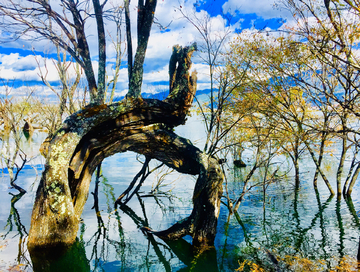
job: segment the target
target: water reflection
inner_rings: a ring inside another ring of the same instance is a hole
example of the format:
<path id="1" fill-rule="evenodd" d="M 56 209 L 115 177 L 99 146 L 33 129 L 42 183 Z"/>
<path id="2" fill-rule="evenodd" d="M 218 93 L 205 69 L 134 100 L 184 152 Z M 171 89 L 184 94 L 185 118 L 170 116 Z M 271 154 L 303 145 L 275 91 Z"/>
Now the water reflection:
<path id="1" fill-rule="evenodd" d="M 317 194 L 316 192 L 318 206 L 318 210 L 311 220 L 309 227 L 301 227 L 302 223 L 301 221 L 301 217 L 298 210 L 299 195 L 299 191 L 296 190 L 293 204 L 294 210 L 293 216 L 295 220 L 296 224 L 296 229 L 294 233 L 295 241 L 295 248 L 296 252 L 301 252 L 301 247 L 303 243 L 307 233 L 313 231 L 316 226 L 317 221 L 319 218 L 320 224 L 320 231 L 325 234 L 325 225 L 320 222 L 325 222 L 324 221 L 324 212 L 333 198 L 333 196 L 329 196 L 327 200 L 321 205 L 320 197 L 317 191 Z M 323 236 L 323 246 L 319 247 L 326 253 L 325 249 L 326 245 L 326 238 L 327 237 Z M 306 218 L 306 220 L 308 223 L 310 218 Z"/>
<path id="2" fill-rule="evenodd" d="M 104 220 L 103 220 L 99 206 L 99 190 L 101 166 L 100 164 L 97 169 L 94 192 L 90 193 L 94 196 L 94 203 L 92 209 L 94 209 L 97 221 L 97 230 L 86 243 L 86 245 L 92 245 L 92 249 L 90 258 L 94 263 L 94 271 L 104 271 L 105 267 L 113 266 L 108 259 L 108 252 L 113 249 L 116 253 L 116 256 L 123 261 L 119 264 L 122 269 L 121 263 L 124 265 L 126 261 L 125 249 L 127 246 L 125 242 L 124 233 L 121 223 L 121 219 L 117 210 L 114 211 L 116 222 L 116 228 L 118 235 L 117 239 L 112 239 L 109 234 L 109 230 L 115 226 L 110 224 L 110 216 L 105 224 Z M 111 212 L 111 206 L 115 201 L 114 188 L 107 182 L 106 178 L 103 178 L 103 184 L 105 188 L 104 193 L 106 197 L 107 210 Z M 80 237 L 81 241 L 84 241 L 85 224 L 82 222 L 80 229 Z M 118 266 L 117 261 L 114 265 Z"/>
<path id="3" fill-rule="evenodd" d="M 297 192 L 284 181 L 268 186 L 265 196 L 261 188 L 246 196 L 239 211 L 230 216 L 227 209 L 223 204 L 220 216 L 216 246 L 203 252 L 193 253 L 190 239 L 186 238 L 176 241 L 163 241 L 151 235 L 144 235 L 140 230 L 144 225 L 157 229 L 162 229 L 186 216 L 187 211 L 191 212 L 191 190 L 185 187 L 189 181 L 176 185 L 172 192 L 173 199 L 165 197 L 157 198 L 146 193 L 151 191 L 151 184 L 144 184 L 143 192 L 135 195 L 128 204 L 115 209 L 114 205 L 116 198 L 132 180 L 133 176 L 122 180 L 118 176 L 112 177 L 106 164 L 94 180 L 92 191 L 85 210 L 78 235 L 79 239 L 73 247 L 67 250 L 55 249 L 45 252 L 31 252 L 31 260 L 26 248 L 26 240 L 30 217 L 31 195 L 9 195 L 6 201 L 8 206 L 1 215 L 0 222 L 1 239 L 8 241 L 9 246 L 0 249 L 0 257 L 10 263 L 5 266 L 0 261 L 0 270 L 6 270 L 21 265 L 21 270 L 52 271 L 128 271 L 233 271 L 239 267 L 239 262 L 250 260 L 262 266 L 267 271 L 294 271 L 294 259 L 311 261 L 326 260 L 320 267 L 325 271 L 333 269 L 340 263 L 341 257 L 356 256 L 359 246 L 360 223 L 357 211 L 360 209 L 360 203 L 354 191 L 354 199 L 348 198 L 341 200 L 328 196 L 326 190 L 314 192 L 312 187 L 301 186 Z M 234 194 L 243 187 L 235 180 L 228 180 Z M 132 170 L 117 168 L 115 172 L 122 173 Z M 129 168 L 128 163 L 115 161 Z M 24 176 L 33 170 L 25 170 Z M 139 172 L 137 167 L 131 174 Z M 5 208 L 5 200 L 1 202 Z"/>
<path id="4" fill-rule="evenodd" d="M 347 196 L 345 197 L 344 197 L 349 211 L 353 219 L 353 221 L 358 229 L 360 230 L 360 223 L 358 214 L 360 213 L 356 213 L 356 212 L 351 196 Z M 358 269 L 360 272 L 360 236 L 359 238 L 357 254 L 356 259 L 357 257 L 358 265 Z"/>
<path id="5" fill-rule="evenodd" d="M 145 263 L 146 267 L 150 267 L 149 263 L 151 258 L 150 259 L 149 252 L 150 252 L 149 248 L 151 245 L 156 254 L 165 271 L 171 271 L 171 269 L 170 260 L 172 257 L 170 253 L 170 258 L 169 260 L 164 256 L 169 255 L 169 254 L 162 253 L 165 251 L 169 251 L 169 248 L 165 246 L 164 245 L 163 243 L 159 243 L 155 240 L 154 236 L 150 234 L 146 236 L 148 240 L 148 248 L 147 253 L 145 257 Z M 134 212 L 131 208 L 126 205 L 121 205 L 120 208 L 123 212 L 131 218 L 139 229 L 143 227 L 147 227 L 148 225 L 148 220 L 146 214 L 145 208 L 141 199 L 138 197 L 139 202 L 141 206 L 142 212 L 143 210 L 144 219 L 142 218 Z M 163 251 L 161 250 L 162 247 Z"/>
<path id="6" fill-rule="evenodd" d="M 90 259 L 94 264 L 94 270 L 97 271 L 127 270 L 126 262 L 129 261 L 129 257 L 126 253 L 131 246 L 130 242 L 126 242 L 125 233 L 121 223 L 120 211 L 125 215 L 132 220 L 137 229 L 150 226 L 149 221 L 147 208 L 144 199 L 137 193 L 135 194 L 137 203 L 140 208 L 137 213 L 129 206 L 125 204 L 117 205 L 120 209 L 114 209 L 115 197 L 115 190 L 106 177 L 100 175 L 99 167 L 96 176 L 95 185 L 93 194 L 94 198 L 94 208 L 97 220 L 97 230 L 84 245 L 92 245 L 92 251 Z M 143 233 L 143 238 L 147 240 L 147 248 L 145 253 L 136 265 L 140 270 L 149 271 L 153 271 L 154 263 L 153 253 L 155 253 L 157 259 L 156 270 L 161 271 L 173 271 L 173 264 L 174 260 L 179 260 L 186 265 L 178 271 L 218 271 L 217 266 L 216 250 L 212 247 L 202 251 L 194 253 L 190 243 L 182 239 L 175 241 L 163 241 L 150 234 Z M 99 206 L 99 184 L 106 199 L 106 209 L 108 221 L 104 222 L 102 211 Z M 162 215 L 167 215 L 166 210 L 170 208 L 159 200 L 156 195 L 151 195 L 160 211 Z M 114 223 L 109 223 L 115 216 L 118 234 L 117 240 L 111 239 L 109 233 L 109 228 L 114 227 Z M 116 257 L 116 261 L 109 261 L 109 245 L 114 246 L 117 253 L 121 255 Z M 81 225 L 80 240 L 84 242 L 85 223 Z M 170 194 L 165 195 L 161 193 L 161 196 L 167 198 L 171 202 L 174 196 Z M 144 194 L 146 200 L 150 200 L 150 195 Z M 136 270 L 134 267 L 129 270 Z"/>
<path id="7" fill-rule="evenodd" d="M 11 193 L 8 195 L 12 195 L 9 215 L 7 219 L 7 223 L 5 227 L 6 233 L 1 236 L 4 240 L 8 238 L 9 234 L 13 240 L 15 237 L 19 237 L 18 246 L 18 251 L 16 260 L 18 265 L 20 265 L 24 270 L 28 267 L 31 267 L 31 263 L 28 259 L 26 255 L 27 250 L 26 249 L 26 237 L 28 234 L 26 228 L 23 224 L 21 220 L 19 212 L 15 206 L 18 201 L 22 198 L 25 193 L 22 192 L 15 195 Z"/>
<path id="8" fill-rule="evenodd" d="M 69 248 L 49 248 L 42 250 L 31 251 L 30 254 L 33 266 L 33 271 L 50 271 L 48 272 L 57 271 L 61 272 L 68 271 L 85 272 L 90 271 L 90 267 L 85 251 L 84 244 L 78 240 Z"/>
<path id="9" fill-rule="evenodd" d="M 176 241 L 164 241 L 158 242 L 152 234 L 146 232 L 146 236 L 148 240 L 148 246 L 152 246 L 152 247 L 156 254 L 165 271 L 172 271 L 171 260 L 175 257 L 177 258 L 187 266 L 177 271 L 205 271 L 214 272 L 218 271 L 217 264 L 216 251 L 214 247 L 204 249 L 204 250 L 195 253 L 192 244 L 183 239 L 180 239 Z M 138 228 L 147 227 L 149 226 L 149 224 L 144 203 L 138 194 L 137 198 L 141 207 L 143 218 L 138 215 L 127 205 L 121 205 L 120 209 L 132 219 Z M 146 260 L 146 267 L 150 269 L 149 261 L 150 259 L 149 254 L 150 250 L 148 250 L 145 258 Z M 170 258 L 166 258 L 166 256 L 170 256 Z"/>
<path id="10" fill-rule="evenodd" d="M 346 201 L 356 227 L 355 229 L 348 221 L 349 217 L 344 217 L 345 212 L 341 207 L 344 202 L 331 196 L 323 200 L 324 196 L 317 191 L 313 195 L 309 190 L 305 195 L 306 189 L 294 190 L 291 194 L 276 195 L 273 191 L 268 193 L 266 206 L 259 202 L 257 211 L 245 213 L 247 207 L 243 207 L 239 213 L 235 213 L 233 222 L 228 218 L 227 222 L 223 219 L 224 234 L 230 238 L 224 239 L 224 249 L 229 244 L 233 243 L 231 236 L 236 234 L 231 229 L 236 221 L 244 239 L 237 251 L 239 263 L 247 259 L 270 271 L 281 269 L 281 271 L 293 271 L 295 263 L 307 262 L 312 263 L 313 267 L 320 267 L 324 270 L 331 270 L 345 258 L 355 258 L 358 251 L 358 239 L 359 231 L 359 219 L 355 209 L 351 206 L 352 200 Z M 231 265 L 225 261 L 219 266 L 227 270 Z M 249 195 L 248 201 L 259 199 Z M 224 250 L 223 255 L 229 256 L 229 252 Z M 256 204 L 252 203 L 252 209 L 256 209 Z M 251 225 L 248 221 L 256 223 Z"/>
<path id="11" fill-rule="evenodd" d="M 11 201 L 10 212 L 7 220 L 7 224 L 4 229 L 8 229 L 8 232 L 3 236 L 5 237 L 12 231 L 14 230 L 14 224 L 16 228 L 17 233 L 20 237 L 20 239 L 24 238 L 24 236 L 28 234 L 25 227 L 21 222 L 20 214 L 19 213 L 15 206 L 15 205 L 22 197 L 25 193 L 19 193 L 15 195 L 11 193 L 8 194 L 12 196 Z"/>
<path id="12" fill-rule="evenodd" d="M 196 254 L 194 254 L 192 245 L 183 239 L 180 239 L 176 241 L 166 241 L 166 243 L 171 249 L 178 259 L 184 263 L 187 266 L 177 271 L 197 271 L 216 272 L 221 271 L 218 269 L 217 258 L 217 253 L 215 247 L 208 248 Z"/>
<path id="13" fill-rule="evenodd" d="M 329 243 L 329 238 L 326 231 L 326 223 L 324 217 L 324 211 L 331 201 L 333 197 L 334 196 L 330 196 L 327 200 L 323 206 L 321 203 L 319 190 L 315 189 L 315 193 L 318 207 L 319 211 L 319 223 L 321 235 L 320 246 L 322 253 L 323 259 L 325 260 L 329 260 L 330 256 L 331 257 L 328 253 L 326 248 L 328 243 Z M 330 266 L 330 263 L 331 262 L 327 261 L 327 267 L 329 270 Z"/>
<path id="14" fill-rule="evenodd" d="M 343 258 L 345 254 L 344 253 L 344 247 L 345 249 L 344 242 L 345 231 L 344 229 L 343 222 L 341 214 L 341 200 L 338 198 L 337 197 L 336 204 L 336 210 L 337 224 L 339 231 L 339 254 L 340 258 Z"/>

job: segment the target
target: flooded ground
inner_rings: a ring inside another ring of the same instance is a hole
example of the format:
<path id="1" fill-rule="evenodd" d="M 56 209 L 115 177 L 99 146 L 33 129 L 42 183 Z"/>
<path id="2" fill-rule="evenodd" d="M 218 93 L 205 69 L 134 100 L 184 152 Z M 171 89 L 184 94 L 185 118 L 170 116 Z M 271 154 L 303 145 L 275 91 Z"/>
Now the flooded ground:
<path id="1" fill-rule="evenodd" d="M 265 195 L 262 187 L 257 187 L 247 194 L 237 213 L 230 216 L 224 204 L 221 209 L 215 248 L 197 256 L 192 256 L 190 248 L 191 237 L 175 242 L 167 243 L 156 237 L 144 235 L 140 229 L 144 225 L 156 230 L 164 229 L 189 215 L 192 209 L 192 194 L 195 177 L 173 173 L 164 174 L 166 170 L 158 171 L 150 176 L 142 187 L 138 196 L 135 195 L 127 205 L 121 209 L 114 209 L 114 201 L 126 188 L 142 166 L 135 153 L 128 152 L 107 158 L 102 165 L 102 171 L 98 186 L 98 205 L 94 205 L 94 195 L 90 194 L 83 213 L 76 245 L 59 259 L 49 260 L 57 271 L 235 271 L 245 259 L 274 271 L 279 268 L 295 269 L 297 265 L 314 265 L 321 271 L 329 270 L 339 265 L 342 260 L 350 260 L 356 257 L 359 244 L 360 228 L 358 213 L 360 209 L 359 184 L 355 186 L 352 200 L 339 200 L 335 197 L 330 197 L 321 180 L 318 195 L 312 187 L 313 166 L 305 157 L 302 162 L 301 184 L 299 192 L 294 191 L 294 182 L 291 173 L 285 178 L 276 181 L 267 188 Z M 23 169 L 18 178 L 18 184 L 27 190 L 26 194 L 20 195 L 14 190 L 10 189 L 6 170 L 0 175 L 0 271 L 33 271 L 33 262 L 26 248 L 27 236 L 34 197 L 44 161 L 41 157 L 37 157 Z M 203 135 L 199 127 L 200 121 L 195 117 L 191 117 L 187 125 L 179 128 L 178 133 L 201 145 Z M 242 188 L 241 180 L 248 169 L 234 169 L 231 164 L 227 167 L 228 175 L 228 191 L 235 196 Z M 35 153 L 44 135 L 39 135 L 29 148 Z M 331 171 L 331 165 L 337 165 L 329 158 L 326 163 Z M 95 192 L 95 176 L 89 191 Z"/>

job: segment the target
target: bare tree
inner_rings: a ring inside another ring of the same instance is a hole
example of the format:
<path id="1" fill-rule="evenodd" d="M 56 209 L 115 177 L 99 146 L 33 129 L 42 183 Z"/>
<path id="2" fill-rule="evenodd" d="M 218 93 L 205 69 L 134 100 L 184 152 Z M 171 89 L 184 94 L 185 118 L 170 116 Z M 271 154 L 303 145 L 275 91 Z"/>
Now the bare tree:
<path id="1" fill-rule="evenodd" d="M 36 39 L 44 38 L 51 41 L 68 52 L 84 70 L 89 87 L 90 93 L 91 103 L 99 104 L 103 103 L 105 92 L 105 63 L 106 59 L 105 48 L 105 35 L 102 17 L 103 13 L 103 8 L 107 1 L 105 1 L 101 6 L 99 0 L 93 0 L 95 14 L 92 14 L 90 5 L 86 2 L 81 2 L 72 0 L 66 1 L 61 1 L 61 5 L 55 6 L 46 0 L 24 1 L 11 0 L 9 1 L 2 1 L 0 5 L 0 10 L 2 18 L 1 26 L 13 29 L 13 35 L 12 39 L 17 39 L 21 37 L 34 35 Z M 97 85 L 92 63 L 89 46 L 85 30 L 85 25 L 93 15 L 95 16 L 98 28 L 99 52 L 99 77 Z"/>
<path id="2" fill-rule="evenodd" d="M 108 92 L 111 84 L 112 86 L 109 101 L 110 105 L 113 101 L 116 88 L 119 77 L 120 70 L 121 66 L 121 63 L 125 54 L 125 48 L 124 50 L 122 46 L 126 43 L 123 40 L 122 30 L 123 14 L 123 7 L 114 7 L 114 11 L 113 14 L 112 19 L 116 24 L 116 35 L 114 38 L 109 32 L 108 34 L 110 37 L 112 41 L 113 46 L 115 49 L 116 54 L 115 61 L 115 68 L 113 72 L 113 76 L 112 80 L 108 81 L 107 84 L 107 94 Z M 107 77 L 109 76 L 108 74 Z"/>
<path id="3" fill-rule="evenodd" d="M 51 85 L 47 78 L 49 72 L 45 58 L 43 64 L 35 55 L 35 59 L 38 65 L 39 71 L 39 75 L 44 84 L 51 90 L 53 91 L 60 101 L 55 123 L 56 124 L 52 131 L 49 131 L 50 134 L 53 134 L 57 128 L 61 125 L 64 113 L 66 113 L 69 115 L 73 114 L 76 110 L 74 98 L 75 91 L 78 87 L 81 77 L 83 71 L 80 68 L 78 63 L 74 63 L 70 61 L 67 61 L 67 54 L 65 50 L 61 50 L 58 45 L 56 45 L 57 55 L 57 60 L 53 62 L 57 70 L 60 80 L 62 88 L 60 92 L 55 87 Z M 73 80 L 69 78 L 69 69 L 74 70 L 76 76 Z M 45 69 L 45 71 L 42 70 L 42 65 Z"/>
<path id="4" fill-rule="evenodd" d="M 5 163 L 5 167 L 8 171 L 11 186 L 22 194 L 26 193 L 26 190 L 15 183 L 19 174 L 23 168 L 30 160 L 27 155 L 22 149 L 23 123 L 28 113 L 27 102 L 31 99 L 32 93 L 28 94 L 24 99 L 23 103 L 18 102 L 14 102 L 10 95 L 12 87 L 8 82 L 3 82 L 3 86 L 6 90 L 6 94 L 4 98 L 0 98 L 0 127 L 2 127 L 2 134 L 0 138 L 1 147 L 0 154 L 0 162 Z"/>

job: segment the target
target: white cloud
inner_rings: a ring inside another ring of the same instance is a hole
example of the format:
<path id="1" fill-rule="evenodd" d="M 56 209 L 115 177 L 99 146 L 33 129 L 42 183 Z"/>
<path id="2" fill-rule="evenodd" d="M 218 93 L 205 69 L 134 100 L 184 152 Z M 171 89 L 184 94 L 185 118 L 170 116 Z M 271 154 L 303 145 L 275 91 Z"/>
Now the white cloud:
<path id="1" fill-rule="evenodd" d="M 256 13 L 257 15 L 266 19 L 274 18 L 279 17 L 279 10 L 275 9 L 274 6 L 275 0 L 254 0 L 250 1 L 242 0 L 229 0 L 223 5 L 223 9 L 225 13 L 229 12 L 231 14 L 235 14 L 236 9 L 237 10 L 241 13 L 246 14 Z"/>
<path id="2" fill-rule="evenodd" d="M 55 60 L 50 58 L 46 58 L 38 55 L 34 55 L 20 56 L 19 53 L 12 53 L 8 55 L 4 54 L 0 54 L 0 78 L 8 80 L 12 80 L 37 81 L 41 81 L 41 72 L 47 81 L 51 82 L 59 80 L 58 70 L 57 69 Z M 68 74 L 70 78 L 74 78 L 76 75 L 75 69 L 75 65 L 69 65 Z M 96 74 L 98 64 L 94 60 L 93 64 Z M 68 61 L 67 64 L 71 64 Z"/>
<path id="3" fill-rule="evenodd" d="M 32 93 L 36 96 L 47 97 L 51 97 L 55 98 L 55 96 L 52 90 L 51 90 L 47 87 L 43 85 L 28 86 L 24 85 L 19 87 L 12 87 L 4 85 L 0 86 L 0 95 L 8 95 L 16 97 L 26 97 L 30 95 Z"/>
<path id="4" fill-rule="evenodd" d="M 159 1 L 155 13 L 156 21 L 163 26 L 168 26 L 167 32 L 160 29 L 158 25 L 153 25 L 146 55 L 145 64 L 149 67 L 156 67 L 154 71 L 144 74 L 144 89 L 154 92 L 150 85 L 152 83 L 168 81 L 168 62 L 171 55 L 173 45 L 178 44 L 185 46 L 197 41 L 199 45 L 201 42 L 201 36 L 198 31 L 190 22 L 183 18 L 179 10 L 180 6 L 183 11 L 201 18 L 209 16 L 206 11 L 196 12 L 194 9 L 195 0 L 173 0 L 171 1 Z M 12 54 L 8 55 L 0 55 L 0 77 L 6 79 L 12 79 L 40 81 L 39 75 L 40 71 L 47 74 L 47 81 L 58 81 L 59 79 L 55 64 L 53 59 L 37 56 L 40 68 L 38 66 L 32 55 L 23 57 L 18 54 Z M 279 12 L 272 7 L 274 0 L 255 0 L 251 1 L 237 0 L 229 0 L 223 6 L 224 10 L 234 10 L 239 7 L 241 13 L 255 13 L 265 18 L 279 17 Z M 98 71 L 98 61 L 95 60 L 98 54 L 98 50 L 96 24 L 94 18 L 88 18 L 86 22 L 86 32 L 93 62 L 94 73 L 97 75 Z M 54 53 L 54 48 L 48 40 L 19 40 L 13 43 L 13 47 L 30 49 L 33 47 L 39 51 Z M 196 57 L 200 52 L 196 52 L 193 58 L 193 66 L 192 70 L 197 70 L 198 74 L 199 89 L 208 88 L 204 86 L 209 82 L 208 68 L 200 58 Z M 116 53 L 110 37 L 114 38 L 116 35 L 116 26 L 113 20 L 108 19 L 105 23 L 107 39 L 107 55 L 108 61 L 114 62 Z M 225 30 L 225 20 L 219 15 L 210 19 L 212 34 L 212 38 L 223 35 Z M 137 2 L 132 0 L 130 8 L 131 13 L 134 54 L 137 42 L 136 37 L 136 28 Z M 120 71 L 117 88 L 123 91 L 117 91 L 117 95 L 126 92 L 128 76 L 126 67 L 123 67 Z M 107 2 L 106 7 L 119 6 L 123 5 L 123 0 L 113 0 Z M 109 63 L 107 67 L 108 80 L 113 79 L 113 66 Z M 235 25 L 231 26 L 229 30 L 234 30 L 236 26 L 238 29 L 241 23 L 239 20 Z M 122 28 L 123 40 L 125 36 L 125 26 L 123 23 Z M 58 6 L 54 8 L 62 11 L 62 7 Z M 69 74 L 75 76 L 75 72 L 71 71 Z M 126 55 L 124 55 L 124 61 L 126 61 Z M 125 50 L 124 45 L 121 49 Z"/>
<path id="5" fill-rule="evenodd" d="M 197 90 L 201 91 L 200 90 L 210 89 L 211 86 L 210 83 L 198 83 L 197 86 Z"/>
<path id="6" fill-rule="evenodd" d="M 119 83 L 126 83 L 128 80 L 128 69 L 126 68 L 121 68 L 119 72 L 119 75 L 117 81 Z M 113 81 L 115 71 L 112 65 L 108 65 L 106 70 L 108 74 L 108 81 L 109 83 L 112 79 Z"/>
<path id="7" fill-rule="evenodd" d="M 25 80 L 39 80 L 37 65 L 34 56 L 29 55 L 22 58 L 18 53 L 12 53 L 8 55 L 0 54 L 0 78 L 8 80 L 16 79 Z"/>
<path id="8" fill-rule="evenodd" d="M 168 65 L 163 66 L 161 69 L 157 71 L 153 71 L 148 73 L 145 73 L 143 77 L 144 81 L 156 82 L 163 81 L 168 81 L 169 79 L 168 69 Z"/>
<path id="9" fill-rule="evenodd" d="M 36 63 L 34 60 L 34 56 L 29 55 L 25 57 L 20 57 L 18 53 L 11 53 L 10 55 L 0 54 L 0 61 L 2 65 L 6 68 L 11 68 L 19 70 L 28 70 L 33 69 L 37 67 Z"/>
<path id="10" fill-rule="evenodd" d="M 197 81 L 200 82 L 206 82 L 210 81 L 209 74 L 209 66 L 205 64 L 199 63 L 194 63 L 191 68 L 191 71 L 189 72 L 196 71 L 197 73 Z"/>

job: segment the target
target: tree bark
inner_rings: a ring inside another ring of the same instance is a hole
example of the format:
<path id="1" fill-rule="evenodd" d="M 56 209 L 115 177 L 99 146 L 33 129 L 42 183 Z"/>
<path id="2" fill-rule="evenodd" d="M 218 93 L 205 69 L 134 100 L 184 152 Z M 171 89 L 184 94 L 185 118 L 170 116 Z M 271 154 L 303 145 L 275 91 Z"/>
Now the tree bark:
<path id="1" fill-rule="evenodd" d="M 164 101 L 152 99 L 138 99 L 126 100 L 110 105 L 99 105 L 85 108 L 69 117 L 54 137 L 44 142 L 42 149 L 46 159 L 46 165 L 37 192 L 32 215 L 28 244 L 30 250 L 41 247 L 69 246 L 74 243 L 78 229 L 78 223 L 88 196 L 88 192 L 92 174 L 103 159 L 116 153 L 123 152 L 130 150 L 158 160 L 182 173 L 194 175 L 199 175 L 193 194 L 194 208 L 192 214 L 181 223 L 177 223 L 166 231 L 153 233 L 165 239 L 176 239 L 187 234 L 192 234 L 194 246 L 212 245 L 214 241 L 222 191 L 222 172 L 217 160 L 204 154 L 188 140 L 178 136 L 172 131 L 173 127 L 184 123 L 196 91 L 196 75 L 188 75 L 191 63 L 190 57 L 196 46 L 181 48 L 177 61 L 176 78 L 173 90 Z"/>
<path id="2" fill-rule="evenodd" d="M 360 172 L 360 164 L 357 165 L 359 166 L 357 166 L 355 171 L 351 179 L 351 181 L 347 189 L 346 194 L 347 197 L 351 196 L 352 191 L 355 184 L 358 176 Z M 345 192 L 345 189 L 344 190 Z"/>
<path id="3" fill-rule="evenodd" d="M 97 87 L 98 91 L 97 96 L 97 103 L 100 104 L 104 103 L 105 95 L 106 68 L 106 44 L 105 31 L 103 17 L 103 6 L 101 5 L 100 4 L 99 0 L 92 0 L 93 4 L 96 18 L 98 35 L 99 64 L 98 71 L 98 82 Z"/>
<path id="4" fill-rule="evenodd" d="M 222 188 L 223 174 L 220 166 L 217 160 L 198 150 L 195 155 L 195 163 L 200 167 L 199 171 L 199 175 L 194 189 L 193 198 L 194 209 L 189 217 L 178 222 L 166 230 L 160 231 L 156 231 L 146 228 L 142 229 L 165 240 L 175 240 L 187 235 L 191 235 L 193 239 L 193 246 L 196 248 L 207 246 L 213 246 L 216 233 L 217 221 L 220 209 L 220 201 L 222 194 Z"/>
<path id="5" fill-rule="evenodd" d="M 320 166 L 321 168 L 324 151 L 326 138 L 327 137 L 327 133 L 323 131 L 321 134 L 321 139 L 319 153 L 317 161 L 318 166 L 319 165 L 319 169 L 318 167 L 315 169 L 315 172 L 313 180 L 313 186 L 316 191 L 318 189 L 317 184 L 319 174 L 319 170 Z M 326 120 L 325 121 L 326 123 Z M 324 126 L 325 128 L 325 125 Z"/>
<path id="6" fill-rule="evenodd" d="M 322 170 L 321 170 L 318 159 L 316 157 L 312 149 L 307 141 L 304 141 L 304 143 L 306 146 L 316 166 L 316 168 L 319 172 L 325 183 L 331 195 L 333 195 L 335 194 L 328 179 L 326 177 Z"/>
<path id="7" fill-rule="evenodd" d="M 129 76 L 129 90 L 127 96 L 129 98 L 137 98 L 141 96 L 141 88 L 143 80 L 143 67 L 145 59 L 145 54 L 147 49 L 150 32 L 154 17 L 157 0 L 147 0 L 144 6 L 143 0 L 140 0 L 138 7 L 137 33 L 137 49 L 135 55 L 134 62 L 132 65 L 131 76 Z M 127 6 L 130 1 L 127 2 Z"/>
<path id="8" fill-rule="evenodd" d="M 83 63 L 84 67 L 83 67 L 88 84 L 89 88 L 90 96 L 91 103 L 99 104 L 104 103 L 98 95 L 98 90 L 97 86 L 94 72 L 93 67 L 91 61 L 90 51 L 88 43 L 85 32 L 84 22 L 78 9 L 76 3 L 72 0 L 70 0 L 68 6 L 73 18 L 76 32 L 77 46 L 78 51 Z M 99 56 L 101 61 L 102 56 Z M 99 44 L 100 47 L 103 46 Z"/>

